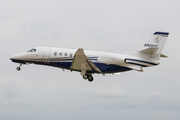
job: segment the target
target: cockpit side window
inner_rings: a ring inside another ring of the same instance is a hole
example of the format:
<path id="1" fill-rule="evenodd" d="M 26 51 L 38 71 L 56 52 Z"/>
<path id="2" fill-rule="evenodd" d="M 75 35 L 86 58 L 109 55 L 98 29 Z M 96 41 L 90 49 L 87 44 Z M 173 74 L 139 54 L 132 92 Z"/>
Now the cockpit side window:
<path id="1" fill-rule="evenodd" d="M 36 52 L 36 49 L 32 49 L 28 51 L 26 52 Z"/>

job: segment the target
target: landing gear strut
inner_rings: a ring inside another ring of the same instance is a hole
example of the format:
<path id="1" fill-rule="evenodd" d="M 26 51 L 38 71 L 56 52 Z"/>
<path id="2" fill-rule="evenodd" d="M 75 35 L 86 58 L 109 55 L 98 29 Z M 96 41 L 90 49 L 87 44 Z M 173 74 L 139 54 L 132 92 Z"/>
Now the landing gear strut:
<path id="1" fill-rule="evenodd" d="M 22 69 L 20 68 L 22 65 L 21 63 L 20 66 L 16 68 L 18 72 L 19 71 Z"/>
<path id="2" fill-rule="evenodd" d="M 85 79 L 88 79 L 89 82 L 92 82 L 93 80 L 93 76 L 89 74 L 87 74 L 83 75 L 84 80 Z"/>

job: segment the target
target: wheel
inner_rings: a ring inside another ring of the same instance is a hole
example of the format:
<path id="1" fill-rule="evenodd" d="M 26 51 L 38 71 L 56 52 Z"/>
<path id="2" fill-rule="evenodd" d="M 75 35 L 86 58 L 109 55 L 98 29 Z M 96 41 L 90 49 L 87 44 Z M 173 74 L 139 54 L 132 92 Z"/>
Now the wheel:
<path id="1" fill-rule="evenodd" d="M 15 68 L 19 71 L 22 69 L 19 67 Z"/>
<path id="2" fill-rule="evenodd" d="M 83 76 L 84 79 L 88 79 L 88 74 L 86 74 L 84 75 Z"/>
<path id="3" fill-rule="evenodd" d="M 92 82 L 93 81 L 93 77 L 94 76 L 90 75 L 88 77 L 89 82 Z"/>

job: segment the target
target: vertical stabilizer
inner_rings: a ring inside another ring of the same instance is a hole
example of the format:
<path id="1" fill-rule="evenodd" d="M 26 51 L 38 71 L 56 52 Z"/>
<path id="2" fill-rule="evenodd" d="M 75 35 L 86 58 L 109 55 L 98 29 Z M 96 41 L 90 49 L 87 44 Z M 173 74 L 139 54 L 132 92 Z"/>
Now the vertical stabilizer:
<path id="1" fill-rule="evenodd" d="M 169 34 L 170 33 L 164 32 L 155 32 L 147 41 L 132 53 L 132 55 L 144 58 L 156 60 L 159 60 L 159 56 L 160 57 L 164 46 L 166 41 Z"/>

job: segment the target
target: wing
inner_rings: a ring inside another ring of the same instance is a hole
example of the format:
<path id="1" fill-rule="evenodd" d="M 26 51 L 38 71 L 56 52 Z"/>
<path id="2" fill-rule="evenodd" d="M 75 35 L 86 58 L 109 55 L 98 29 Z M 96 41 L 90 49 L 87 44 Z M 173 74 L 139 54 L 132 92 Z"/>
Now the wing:
<path id="1" fill-rule="evenodd" d="M 71 68 L 72 69 L 81 71 L 81 75 L 83 75 L 87 72 L 85 71 L 92 71 L 90 70 L 95 71 L 97 71 L 95 72 L 101 73 L 101 72 L 92 61 L 90 61 L 88 57 L 84 54 L 84 50 L 82 49 L 78 49 L 75 54 L 74 57 L 73 62 Z"/>

